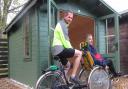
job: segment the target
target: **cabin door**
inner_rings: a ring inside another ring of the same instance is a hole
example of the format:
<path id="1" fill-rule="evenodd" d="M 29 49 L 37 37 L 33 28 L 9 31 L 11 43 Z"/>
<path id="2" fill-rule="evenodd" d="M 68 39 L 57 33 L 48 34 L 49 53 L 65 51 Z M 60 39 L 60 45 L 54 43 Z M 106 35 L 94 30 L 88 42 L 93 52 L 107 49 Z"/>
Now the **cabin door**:
<path id="1" fill-rule="evenodd" d="M 53 35 L 54 31 L 54 30 L 58 20 L 58 15 L 59 17 L 58 13 L 58 9 L 56 3 L 55 4 L 54 0 L 48 0 L 48 29 L 49 33 L 48 31 L 49 35 L 48 33 L 49 39 L 49 45 L 50 43 L 49 48 L 49 53 L 50 51 L 48 65 L 51 66 L 49 65 L 53 64 L 53 62 L 51 53 L 51 49 L 53 38 L 54 33 Z"/>
<path id="2" fill-rule="evenodd" d="M 106 16 L 99 18 L 97 24 L 98 22 L 97 31 L 97 41 L 99 52 L 103 54 L 104 56 L 105 57 L 112 60 L 115 68 L 116 68 L 116 71 L 119 72 L 120 70 L 120 54 L 119 49 L 120 51 L 119 42 L 119 23 L 118 16 L 114 14 L 108 16 Z"/>

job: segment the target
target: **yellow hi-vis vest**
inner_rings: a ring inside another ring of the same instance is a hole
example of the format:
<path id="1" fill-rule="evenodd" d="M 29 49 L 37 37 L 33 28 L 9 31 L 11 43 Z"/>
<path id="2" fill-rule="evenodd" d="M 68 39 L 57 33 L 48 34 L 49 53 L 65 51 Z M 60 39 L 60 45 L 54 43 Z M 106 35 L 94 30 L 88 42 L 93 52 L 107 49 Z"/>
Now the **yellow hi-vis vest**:
<path id="1" fill-rule="evenodd" d="M 68 29 L 65 22 L 64 21 L 65 20 L 60 21 L 56 26 L 56 27 L 54 31 L 54 35 L 52 47 L 52 51 L 53 55 L 56 55 L 63 51 L 64 48 L 72 48 L 71 44 L 69 40 L 68 31 Z"/>

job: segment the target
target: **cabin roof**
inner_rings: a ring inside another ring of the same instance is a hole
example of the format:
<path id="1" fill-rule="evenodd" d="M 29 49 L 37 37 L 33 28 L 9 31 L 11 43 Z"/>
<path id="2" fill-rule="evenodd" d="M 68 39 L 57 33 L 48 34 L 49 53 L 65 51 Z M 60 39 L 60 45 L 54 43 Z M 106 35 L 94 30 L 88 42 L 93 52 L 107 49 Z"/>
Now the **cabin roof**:
<path id="1" fill-rule="evenodd" d="M 111 14 L 116 13 L 117 13 L 117 12 L 102 0 L 63 0 L 64 1 L 62 2 L 62 0 L 55 0 L 57 2 L 55 3 L 60 3 L 61 4 L 62 3 L 73 2 L 73 1 L 77 3 L 76 4 L 87 10 L 91 13 L 98 17 L 99 17 Z M 60 6 L 59 8 L 61 8 Z"/>
<path id="2" fill-rule="evenodd" d="M 118 13 L 115 11 L 107 4 L 102 0 L 74 0 L 74 1 L 78 1 L 81 2 L 78 4 L 82 6 L 86 9 L 90 11 L 89 12 L 97 16 L 98 17 L 107 15 L 115 13 Z M 28 2 L 23 8 L 15 17 L 10 23 L 10 24 L 7 25 L 5 29 L 5 33 L 8 33 L 12 26 L 16 24 L 17 22 L 18 21 L 19 21 L 24 14 L 33 6 L 38 2 L 36 1 L 40 1 L 38 0 L 29 0 Z M 62 0 L 64 1 L 60 0 L 55 0 L 59 3 L 62 3 L 63 2 L 68 0 Z M 71 0 L 68 1 L 73 1 Z"/>
<path id="3" fill-rule="evenodd" d="M 107 4 L 102 0 L 82 0 L 80 0 L 85 2 L 83 3 L 82 3 L 85 7 L 86 8 L 92 13 L 98 17 L 99 17 L 111 14 L 116 13 L 118 13 Z"/>

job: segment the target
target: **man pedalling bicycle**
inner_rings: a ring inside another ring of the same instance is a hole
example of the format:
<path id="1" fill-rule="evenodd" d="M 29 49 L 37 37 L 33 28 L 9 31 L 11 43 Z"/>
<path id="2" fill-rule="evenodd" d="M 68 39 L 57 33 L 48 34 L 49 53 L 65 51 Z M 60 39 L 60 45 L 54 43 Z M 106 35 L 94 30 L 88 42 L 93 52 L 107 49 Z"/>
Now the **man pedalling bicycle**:
<path id="1" fill-rule="evenodd" d="M 73 66 L 73 70 L 72 72 L 69 80 L 71 80 L 69 81 L 73 83 L 77 83 L 79 82 L 76 77 L 76 73 L 80 63 L 80 61 L 82 57 L 82 52 L 78 50 L 73 48 L 71 45 L 68 34 L 68 28 L 73 19 L 73 12 L 67 11 L 64 13 L 64 18 L 60 21 L 58 22 L 54 31 L 54 35 L 52 47 L 52 53 L 54 56 L 58 56 L 61 60 L 62 64 L 65 66 L 70 67 L 70 64 L 68 60 L 66 59 L 69 58 L 75 57 L 76 58 L 72 60 L 75 62 L 73 62 L 75 66 Z"/>

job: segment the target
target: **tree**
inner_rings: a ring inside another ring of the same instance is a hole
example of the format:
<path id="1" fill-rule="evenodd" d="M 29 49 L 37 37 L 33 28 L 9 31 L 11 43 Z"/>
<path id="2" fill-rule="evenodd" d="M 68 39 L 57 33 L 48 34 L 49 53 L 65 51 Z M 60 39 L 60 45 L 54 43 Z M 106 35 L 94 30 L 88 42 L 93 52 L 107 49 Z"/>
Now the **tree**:
<path id="1" fill-rule="evenodd" d="M 0 0 L 0 32 L 2 32 L 5 28 L 7 24 L 6 23 L 7 21 L 7 17 L 9 13 L 15 13 L 19 12 L 18 8 L 22 7 L 24 4 L 21 5 L 21 1 L 20 3 L 19 0 Z M 10 8 L 11 6 L 11 10 Z"/>
<path id="2" fill-rule="evenodd" d="M 0 0 L 0 31 L 1 31 L 5 28 L 7 19 L 8 11 L 10 6 L 12 2 L 12 0 Z"/>

